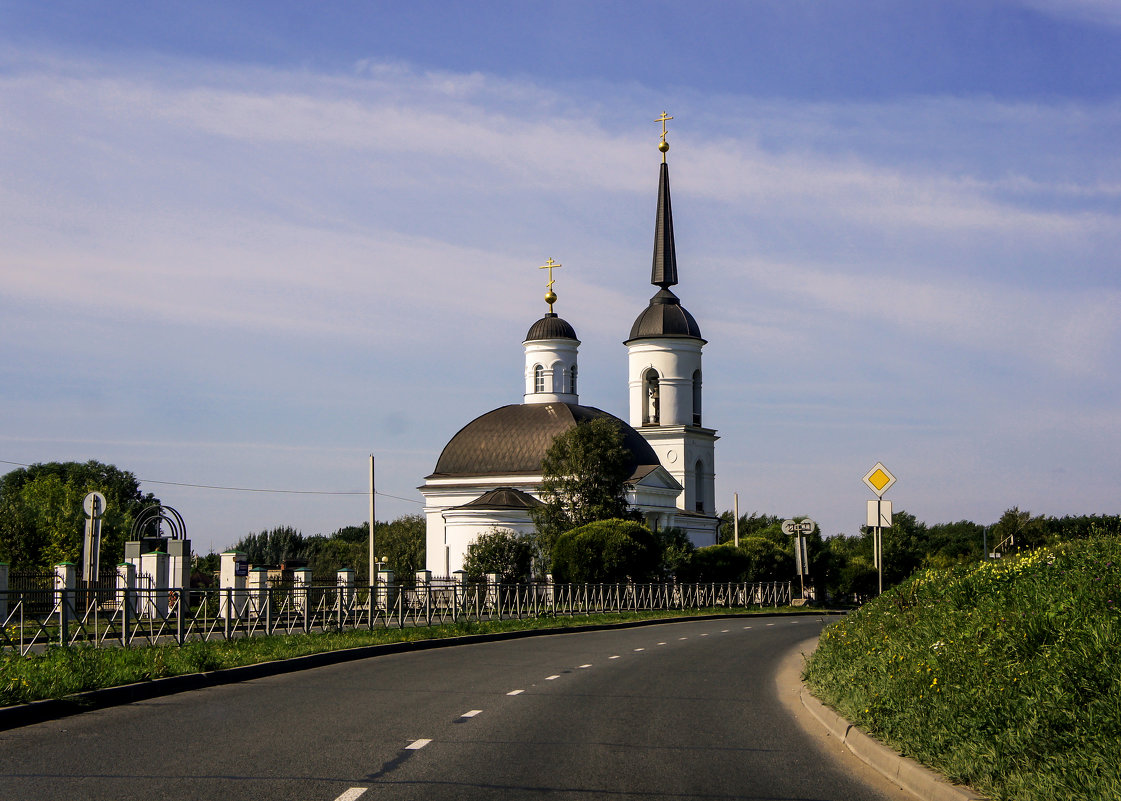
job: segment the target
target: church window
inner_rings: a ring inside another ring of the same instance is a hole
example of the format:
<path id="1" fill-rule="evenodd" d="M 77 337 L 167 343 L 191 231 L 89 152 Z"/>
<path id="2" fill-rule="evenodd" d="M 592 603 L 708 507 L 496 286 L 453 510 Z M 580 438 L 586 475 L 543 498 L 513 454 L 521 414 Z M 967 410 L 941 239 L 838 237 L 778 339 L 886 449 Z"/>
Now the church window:
<path id="1" fill-rule="evenodd" d="M 577 394 L 577 366 L 574 364 L 571 369 L 570 374 L 570 386 L 569 393 L 575 395 Z"/>
<path id="2" fill-rule="evenodd" d="M 655 369 L 651 368 L 644 373 L 643 382 L 644 400 L 643 425 L 660 425 L 660 396 L 659 375 Z"/>
<path id="3" fill-rule="evenodd" d="M 701 372 L 698 368 L 693 374 L 692 382 L 693 414 L 693 425 L 697 426 L 701 426 L 701 405 L 702 401 L 701 382 Z"/>
<path id="4" fill-rule="evenodd" d="M 694 470 L 694 490 L 695 508 L 698 513 L 705 513 L 704 482 L 703 476 L 704 470 L 704 466 L 702 461 L 698 460 L 695 465 Z"/>
<path id="5" fill-rule="evenodd" d="M 564 369 L 562 363 L 557 362 L 552 365 L 552 393 L 561 394 L 564 392 Z"/>
<path id="6" fill-rule="evenodd" d="M 543 366 L 539 364 L 534 366 L 534 393 L 541 393 L 545 392 L 545 371 Z"/>

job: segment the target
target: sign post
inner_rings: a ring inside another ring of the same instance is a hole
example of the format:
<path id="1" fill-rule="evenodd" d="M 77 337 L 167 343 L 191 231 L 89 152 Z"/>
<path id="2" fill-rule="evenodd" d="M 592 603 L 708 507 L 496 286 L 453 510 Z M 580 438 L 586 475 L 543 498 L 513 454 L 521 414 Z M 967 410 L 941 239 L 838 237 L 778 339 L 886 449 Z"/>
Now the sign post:
<path id="1" fill-rule="evenodd" d="M 883 563 L 882 528 L 891 528 L 892 522 L 891 501 L 883 501 L 882 496 L 896 481 L 896 477 L 879 462 L 864 476 L 863 481 L 877 496 L 877 500 L 867 502 L 867 524 L 873 528 L 873 550 L 874 564 L 878 573 L 878 591 L 882 594 Z"/>
<path id="2" fill-rule="evenodd" d="M 795 537 L 794 547 L 796 566 L 796 571 L 800 579 L 802 599 L 805 599 L 805 584 L 804 577 L 809 574 L 809 567 L 807 541 L 807 537 L 814 529 L 817 523 L 807 518 L 800 521 L 789 519 L 783 522 L 782 529 L 784 533 Z"/>
<path id="3" fill-rule="evenodd" d="M 83 509 L 87 518 L 85 528 L 83 547 L 83 579 L 88 583 L 96 582 L 99 570 L 99 556 L 101 533 L 101 519 L 106 508 L 106 499 L 102 493 L 94 491 L 86 495 L 83 502 Z"/>

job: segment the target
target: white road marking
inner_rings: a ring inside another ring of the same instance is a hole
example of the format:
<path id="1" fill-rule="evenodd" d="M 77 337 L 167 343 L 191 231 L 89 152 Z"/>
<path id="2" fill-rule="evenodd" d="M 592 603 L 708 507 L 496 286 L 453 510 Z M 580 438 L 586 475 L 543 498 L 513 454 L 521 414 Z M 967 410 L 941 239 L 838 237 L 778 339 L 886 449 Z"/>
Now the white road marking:
<path id="1" fill-rule="evenodd" d="M 709 636 L 708 633 L 701 633 L 700 636 L 702 637 Z"/>
<path id="2" fill-rule="evenodd" d="M 508 696 L 515 696 L 523 693 L 525 691 L 522 689 L 517 689 L 507 693 Z"/>
<path id="3" fill-rule="evenodd" d="M 551 681 L 560 678 L 560 674 L 555 674 L 545 678 L 546 681 Z"/>
<path id="4" fill-rule="evenodd" d="M 747 630 L 753 628 L 750 626 L 743 626 L 744 630 Z"/>
<path id="5" fill-rule="evenodd" d="M 430 739 L 418 739 L 405 747 L 405 750 L 419 750 L 423 748 L 433 741 Z"/>
<path id="6" fill-rule="evenodd" d="M 668 643 L 664 642 L 660 642 L 656 645 L 663 646 L 667 644 Z"/>
<path id="7" fill-rule="evenodd" d="M 645 648 L 635 648 L 634 651 L 636 652 L 640 652 L 645 650 Z"/>
<path id="8" fill-rule="evenodd" d="M 685 640 L 689 639 L 686 637 L 681 637 L 680 636 L 679 641 Z"/>
<path id="9" fill-rule="evenodd" d="M 465 713 L 464 713 L 459 717 L 463 718 L 473 718 L 479 714 L 484 710 L 471 710 Z"/>
<path id="10" fill-rule="evenodd" d="M 585 669 L 590 668 L 593 666 L 590 664 L 584 664 L 580 666 L 579 665 L 579 669 Z"/>
<path id="11" fill-rule="evenodd" d="M 613 655 L 608 658 L 613 660 L 621 657 L 618 655 Z"/>
<path id="12" fill-rule="evenodd" d="M 725 630 L 721 630 L 721 633 L 727 633 L 730 631 L 726 629 Z"/>
<path id="13" fill-rule="evenodd" d="M 366 792 L 370 788 L 362 787 L 355 787 L 349 789 L 335 799 L 335 801 L 354 801 Z"/>
<path id="14" fill-rule="evenodd" d="M 776 625 L 773 623 L 769 623 L 765 625 L 769 626 L 768 627 Z"/>

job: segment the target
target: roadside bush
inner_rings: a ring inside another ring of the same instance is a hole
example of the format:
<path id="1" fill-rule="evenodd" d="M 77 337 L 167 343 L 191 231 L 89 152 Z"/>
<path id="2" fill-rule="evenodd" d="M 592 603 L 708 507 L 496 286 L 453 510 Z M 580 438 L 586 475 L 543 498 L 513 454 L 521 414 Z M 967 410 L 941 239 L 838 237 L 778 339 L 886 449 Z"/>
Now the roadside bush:
<path id="1" fill-rule="evenodd" d="M 692 562 L 692 580 L 700 582 L 742 582 L 750 566 L 750 561 L 747 555 L 740 549 L 731 544 L 721 544 L 699 548 L 694 551 Z"/>
<path id="2" fill-rule="evenodd" d="M 531 567 L 533 552 L 533 544 L 531 539 L 507 529 L 493 528 L 468 545 L 464 561 L 464 569 L 471 581 L 480 581 L 488 573 L 497 573 L 504 582 L 522 581 L 528 577 Z"/>
<path id="3" fill-rule="evenodd" d="M 658 570 L 660 554 L 654 535 L 647 527 L 634 521 L 611 519 L 591 523 L 564 533 L 557 540 L 553 547 L 552 573 L 555 581 L 563 583 L 614 583 L 632 580 L 641 582 L 651 580 Z"/>

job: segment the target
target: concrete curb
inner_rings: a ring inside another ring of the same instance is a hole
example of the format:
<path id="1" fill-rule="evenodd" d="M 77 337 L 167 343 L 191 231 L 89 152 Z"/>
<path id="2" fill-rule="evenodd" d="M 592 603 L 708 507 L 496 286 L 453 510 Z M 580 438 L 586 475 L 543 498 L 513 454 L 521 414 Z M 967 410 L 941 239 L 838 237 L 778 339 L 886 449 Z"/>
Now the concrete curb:
<path id="1" fill-rule="evenodd" d="M 697 615 L 582 626 L 572 626 L 504 632 L 363 646 L 213 671 L 175 676 L 79 693 L 59 699 L 47 699 L 14 706 L 0 707 L 0 731 L 60 718 L 98 709 L 179 693 L 390 654 L 531 637 L 646 626 L 658 624 L 729 618 L 822 615 L 830 612 L 819 610 L 780 613 Z"/>
<path id="2" fill-rule="evenodd" d="M 840 741 L 857 757 L 891 781 L 926 801 L 985 801 L 985 797 L 978 794 L 966 787 L 952 784 L 938 773 L 904 756 L 873 739 L 850 722 L 822 703 L 803 685 L 799 693 L 800 702 L 828 731 Z"/>

